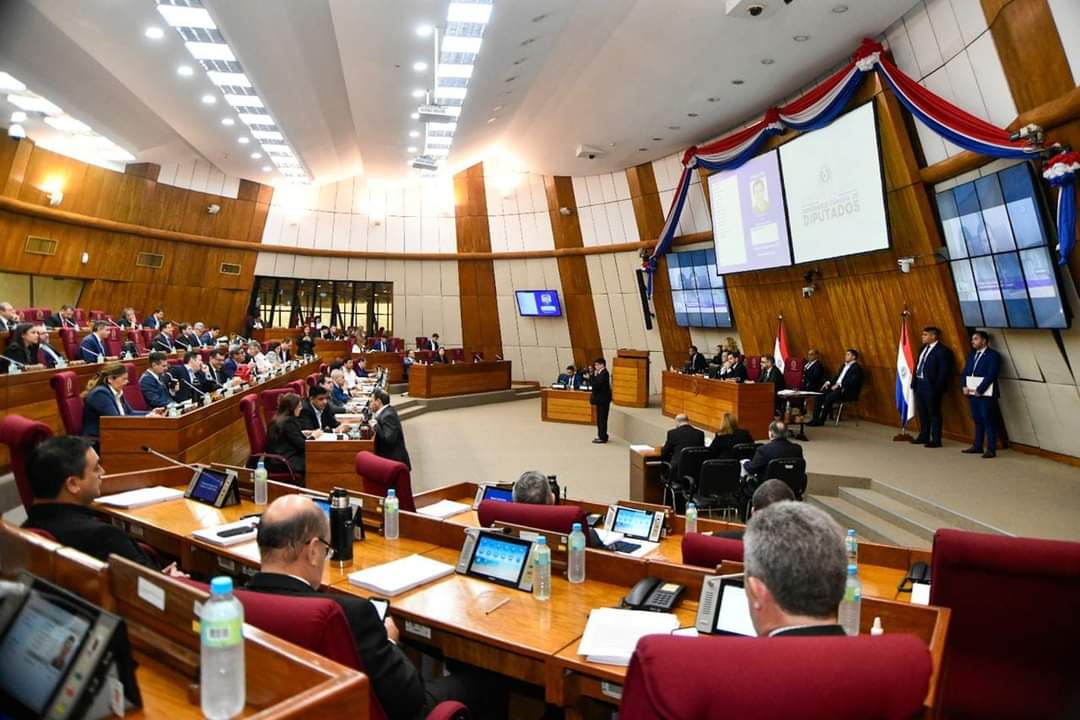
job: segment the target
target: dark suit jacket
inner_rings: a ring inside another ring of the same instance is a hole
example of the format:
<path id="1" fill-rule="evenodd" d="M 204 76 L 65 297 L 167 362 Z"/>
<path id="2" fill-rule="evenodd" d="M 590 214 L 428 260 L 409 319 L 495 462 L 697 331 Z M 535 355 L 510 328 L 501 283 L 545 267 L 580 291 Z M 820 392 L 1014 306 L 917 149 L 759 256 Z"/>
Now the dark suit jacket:
<path id="1" fill-rule="evenodd" d="M 969 354 L 962 373 L 961 382 L 961 388 L 966 387 L 967 377 L 971 375 L 984 378 L 977 388 L 977 392 L 985 393 L 992 383 L 994 387 L 992 398 L 1000 398 L 1000 390 L 998 384 L 998 376 L 1000 371 L 1001 357 L 999 353 L 991 348 L 986 348 L 977 366 L 973 367 L 976 354 L 974 350 Z"/>
<path id="2" fill-rule="evenodd" d="M 58 542 L 106 562 L 109 555 L 114 554 L 156 570 L 160 569 L 122 529 L 98 520 L 91 508 L 69 503 L 49 502 L 31 505 L 22 527 L 43 530 L 54 536 Z"/>
<path id="3" fill-rule="evenodd" d="M 785 438 L 777 438 L 758 448 L 749 465 L 748 472 L 759 479 L 763 479 L 763 475 L 769 462 L 775 459 L 803 458 L 803 448 Z"/>
<path id="4" fill-rule="evenodd" d="M 580 372 L 575 372 L 572 376 L 565 373 L 558 374 L 557 383 L 562 384 L 569 388 L 577 389 L 582 383 L 582 376 Z"/>
<path id="5" fill-rule="evenodd" d="M 238 367 L 236 362 L 230 357 L 225 360 L 223 367 L 224 376 L 226 380 L 231 379 L 236 373 Z"/>
<path id="6" fill-rule="evenodd" d="M 212 391 L 221 389 L 228 379 L 225 373 L 224 366 L 220 369 L 216 369 L 208 363 L 204 366 L 203 379 L 204 387 Z"/>
<path id="7" fill-rule="evenodd" d="M 427 341 L 427 346 L 425 349 L 435 352 L 442 346 L 442 344 L 429 338 Z"/>
<path id="8" fill-rule="evenodd" d="M 821 361 L 814 361 L 812 365 L 804 366 L 802 380 L 799 389 L 805 391 L 819 392 L 824 384 L 827 373 Z"/>
<path id="9" fill-rule="evenodd" d="M 912 381 L 912 388 L 917 392 L 930 392 L 934 395 L 942 395 L 948 390 L 949 380 L 953 365 L 953 355 L 950 349 L 939 342 L 924 359 L 923 372 L 924 379 L 918 379 L 918 368 L 919 358 L 922 354 L 922 349 L 915 358 L 916 366 Z"/>
<path id="10" fill-rule="evenodd" d="M 157 319 L 152 315 L 143 320 L 142 327 L 150 329 L 160 329 L 162 326 L 162 322 Z"/>
<path id="11" fill-rule="evenodd" d="M 843 380 L 841 396 L 842 400 L 849 401 L 858 399 L 863 381 L 863 370 L 858 362 L 854 362 L 850 367 Z M 833 386 L 839 381 L 840 377 L 843 372 L 844 367 L 842 364 L 832 382 Z"/>
<path id="12" fill-rule="evenodd" d="M 3 354 L 4 357 L 12 359 L 24 365 L 32 365 L 38 363 L 37 353 L 38 345 L 24 346 L 12 340 L 7 346 Z M 7 367 L 7 371 L 10 372 L 11 363 L 3 363 Z"/>
<path id="13" fill-rule="evenodd" d="M 783 375 L 777 367 L 774 366 L 769 368 L 767 372 L 763 369 L 757 382 L 759 383 L 772 382 L 775 386 L 775 391 L 783 390 L 786 387 Z"/>
<path id="14" fill-rule="evenodd" d="M 171 352 L 175 349 L 176 345 L 171 337 L 164 333 L 160 333 L 154 337 L 152 343 L 152 349 L 167 352 Z"/>
<path id="15" fill-rule="evenodd" d="M 386 406 L 376 417 L 375 436 L 375 451 L 376 455 L 404 463 L 411 471 L 411 461 L 407 450 L 400 419 L 395 409 L 390 406 Z"/>
<path id="16" fill-rule="evenodd" d="M 175 340 L 176 345 L 186 350 L 196 349 L 201 346 L 198 337 L 193 334 L 179 334 Z"/>
<path id="17" fill-rule="evenodd" d="M 283 456 L 287 459 L 294 471 L 303 473 L 305 466 L 305 445 L 306 439 L 302 432 L 302 428 L 299 418 L 289 417 L 279 425 L 275 420 L 268 423 L 267 433 L 266 452 Z M 284 466 L 272 459 L 268 459 L 268 465 L 276 472 L 286 472 Z"/>
<path id="18" fill-rule="evenodd" d="M 337 384 L 333 384 L 331 390 L 331 398 L 338 404 L 343 405 L 347 404 L 350 398 L 346 390 Z"/>
<path id="19" fill-rule="evenodd" d="M 685 447 L 703 447 L 705 437 L 703 431 L 687 424 L 672 429 L 668 431 L 665 443 L 661 450 L 660 460 L 673 463 L 677 460 L 677 456 Z"/>
<path id="20" fill-rule="evenodd" d="M 302 403 L 300 418 L 301 427 L 305 430 L 313 430 L 320 429 L 326 431 L 332 431 L 339 425 L 334 408 L 329 401 L 322 411 L 321 424 L 319 422 L 318 415 L 315 410 L 310 401 L 305 399 Z"/>
<path id="21" fill-rule="evenodd" d="M 66 320 L 57 313 L 46 318 L 45 325 L 52 328 L 62 328 L 64 327 L 77 328 L 78 324 L 73 318 Z"/>
<path id="22" fill-rule="evenodd" d="M 80 359 L 84 360 L 89 363 L 97 363 L 99 354 L 103 357 L 108 355 L 105 342 L 100 340 L 95 334 L 91 333 L 84 338 L 80 345 Z"/>
<path id="23" fill-rule="evenodd" d="M 709 448 L 710 459 L 720 459 L 733 457 L 733 449 L 735 445 L 742 444 L 752 444 L 753 440 L 751 434 L 745 429 L 739 428 L 734 433 L 727 435 L 716 434 Z"/>
<path id="24" fill-rule="evenodd" d="M 386 340 L 382 339 L 376 339 L 372 344 L 372 351 L 385 352 L 389 350 L 389 346 Z"/>
<path id="25" fill-rule="evenodd" d="M 175 401 L 167 386 L 171 378 L 170 374 L 166 373 L 159 379 L 147 369 L 141 376 L 138 384 L 144 400 L 149 408 L 165 407 Z"/>
<path id="26" fill-rule="evenodd" d="M 591 388 L 590 403 L 593 405 L 609 404 L 612 400 L 612 395 L 610 381 L 610 373 L 606 368 L 601 372 L 593 375 L 591 381 Z"/>
<path id="27" fill-rule="evenodd" d="M 96 437 L 100 435 L 100 416 L 119 416 L 120 412 L 117 405 L 117 400 L 110 387 L 103 384 L 94 387 L 86 396 L 83 401 L 83 434 Z M 124 414 L 132 416 L 146 415 L 148 412 L 133 410 L 128 404 L 122 395 L 118 401 L 123 404 Z"/>
<path id="28" fill-rule="evenodd" d="M 189 371 L 187 365 L 169 366 L 168 373 L 179 381 L 179 386 L 175 391 L 176 402 L 183 403 L 190 399 L 197 403 L 202 401 L 203 395 L 194 391 L 188 384 L 189 382 L 204 393 L 213 390 L 202 373 L 193 373 L 194 379 L 189 376 Z"/>
<path id="29" fill-rule="evenodd" d="M 209 332 L 205 332 L 199 339 L 200 345 L 205 346 L 213 346 L 217 344 L 217 340 L 211 336 Z"/>
<path id="30" fill-rule="evenodd" d="M 46 344 L 38 344 L 40 359 L 47 368 L 54 368 L 57 364 L 57 358 L 64 359 L 64 354 L 51 346 Z M 55 357 L 48 352 L 51 350 Z"/>
<path id="31" fill-rule="evenodd" d="M 847 635 L 843 627 L 837 624 L 823 625 L 794 627 L 782 629 L 775 631 L 772 637 L 787 636 L 834 636 Z"/>
<path id="32" fill-rule="evenodd" d="M 688 359 L 688 360 L 684 366 L 684 372 L 695 373 L 695 374 L 704 372 L 707 366 L 707 362 L 705 356 L 699 352 Z"/>
<path id="33" fill-rule="evenodd" d="M 339 603 L 350 625 L 359 655 L 374 692 L 386 714 L 391 720 L 421 718 L 427 697 L 423 679 L 401 649 L 390 642 L 384 626 L 370 601 L 356 596 L 336 593 L 320 593 L 302 581 L 287 575 L 260 572 L 253 576 L 245 588 L 252 591 L 284 595 L 325 597 Z"/>
<path id="34" fill-rule="evenodd" d="M 745 382 L 748 378 L 748 372 L 744 362 L 740 361 L 738 364 L 729 369 L 728 373 L 721 376 L 723 379 L 734 380 L 738 382 Z"/>

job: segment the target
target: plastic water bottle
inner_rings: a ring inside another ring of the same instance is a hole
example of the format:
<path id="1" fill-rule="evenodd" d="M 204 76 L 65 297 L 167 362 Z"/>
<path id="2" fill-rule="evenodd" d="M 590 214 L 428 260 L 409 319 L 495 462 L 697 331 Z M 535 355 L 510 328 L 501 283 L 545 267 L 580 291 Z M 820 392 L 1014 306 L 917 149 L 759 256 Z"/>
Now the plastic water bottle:
<path id="1" fill-rule="evenodd" d="M 261 457 L 258 461 L 257 466 L 253 474 L 254 486 L 254 500 L 256 505 L 266 505 L 268 501 L 268 486 L 267 484 L 268 474 L 264 464 L 264 461 Z"/>
<path id="2" fill-rule="evenodd" d="M 539 536 L 535 542 L 536 546 L 534 554 L 533 593 L 535 599 L 545 601 L 551 598 L 551 552 L 544 536 Z"/>
<path id="3" fill-rule="evenodd" d="M 384 502 L 384 537 L 391 540 L 398 539 L 399 535 L 399 501 L 396 495 L 396 491 L 392 488 L 387 490 L 387 496 Z"/>
<path id="4" fill-rule="evenodd" d="M 845 542 L 847 557 L 847 563 L 850 565 L 857 565 L 858 543 L 857 545 L 855 530 L 853 529 L 848 529 L 846 535 Z"/>
<path id="5" fill-rule="evenodd" d="M 686 506 L 685 517 L 685 534 L 696 533 L 697 531 L 697 526 L 698 514 L 696 504 L 692 502 L 688 502 Z"/>
<path id="6" fill-rule="evenodd" d="M 849 636 L 859 635 L 860 621 L 861 593 L 861 583 L 857 574 L 857 566 L 849 563 L 844 596 L 839 608 L 839 622 Z"/>
<path id="7" fill-rule="evenodd" d="M 568 580 L 572 583 L 581 583 L 585 581 L 586 539 L 580 523 L 574 523 L 568 542 Z"/>
<path id="8" fill-rule="evenodd" d="M 211 720 L 224 720 L 237 716 L 244 709 L 246 683 L 243 632 L 243 607 L 233 594 L 232 578 L 220 576 L 211 580 L 211 598 L 203 605 L 200 620 L 201 655 L 200 668 L 201 709 L 204 716 Z"/>

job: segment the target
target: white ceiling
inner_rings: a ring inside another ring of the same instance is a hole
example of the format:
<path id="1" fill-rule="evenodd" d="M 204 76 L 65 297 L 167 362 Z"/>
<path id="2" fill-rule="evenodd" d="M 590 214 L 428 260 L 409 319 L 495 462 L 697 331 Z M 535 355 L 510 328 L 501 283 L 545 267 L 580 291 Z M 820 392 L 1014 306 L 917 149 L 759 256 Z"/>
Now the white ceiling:
<path id="1" fill-rule="evenodd" d="M 725 15 L 724 8 L 734 0 L 495 0 L 447 165 L 453 170 L 499 150 L 532 172 L 563 175 L 594 174 L 653 160 L 712 137 L 787 97 L 844 60 L 864 36 L 877 35 L 916 3 L 912 0 L 845 0 L 848 12 L 832 12 L 842 0 L 767 0 L 767 17 L 753 19 Z M 414 33 L 419 23 L 444 24 L 450 0 L 203 0 L 293 148 L 318 184 L 363 172 L 369 177 L 391 181 L 406 173 L 409 145 L 424 145 L 407 133 L 424 129 L 408 117 L 417 104 L 410 91 L 432 86 L 432 71 L 414 72 L 415 60 L 433 61 L 432 42 Z M 152 0 L 6 0 L 0 4 L 0 67 L 144 161 L 168 163 L 202 156 L 229 175 L 265 180 L 274 177 L 248 156 L 255 147 L 236 143 L 244 126 L 222 127 L 228 105 L 205 106 L 199 97 L 215 89 L 187 53 L 178 34 L 163 24 Z M 574 158 L 579 143 L 602 147 L 608 154 L 593 161 Z M 167 30 L 161 41 L 143 37 L 149 24 Z M 179 64 L 196 65 L 196 76 L 184 79 L 175 72 Z M 13 109 L 0 98 L 1 125 Z"/>

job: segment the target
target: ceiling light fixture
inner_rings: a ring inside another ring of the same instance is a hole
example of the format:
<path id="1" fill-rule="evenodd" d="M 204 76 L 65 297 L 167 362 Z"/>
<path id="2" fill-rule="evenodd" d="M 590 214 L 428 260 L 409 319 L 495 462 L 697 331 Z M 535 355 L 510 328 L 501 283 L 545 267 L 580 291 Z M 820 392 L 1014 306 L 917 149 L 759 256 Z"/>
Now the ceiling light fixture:
<path id="1" fill-rule="evenodd" d="M 414 138 L 419 137 L 420 134 L 418 130 L 413 130 L 408 133 L 410 138 Z"/>
<path id="2" fill-rule="evenodd" d="M 6 96 L 7 102 L 26 112 L 31 112 L 42 113 L 48 115 L 59 115 L 63 113 L 62 109 L 44 98 L 33 94 L 10 94 Z"/>
<path id="3" fill-rule="evenodd" d="M 13 123 L 8 127 L 8 136 L 14 139 L 21 139 L 26 137 L 26 130 L 21 124 Z"/>
<path id="4" fill-rule="evenodd" d="M 161 3 L 157 5 L 158 12 L 171 27 L 178 28 L 192 28 L 208 30 L 217 30 L 216 26 L 208 11 L 201 7 L 191 7 Z"/>
<path id="5" fill-rule="evenodd" d="M 809 40 L 811 36 L 801 34 L 793 36 L 793 40 L 796 42 L 805 42 Z"/>
<path id="6" fill-rule="evenodd" d="M 426 91 L 422 89 L 418 88 L 412 91 L 412 97 L 418 99 L 422 98 L 426 95 Z"/>
<path id="7" fill-rule="evenodd" d="M 838 14 L 846 13 L 849 9 L 847 5 L 840 4 L 832 8 L 832 12 Z"/>
<path id="8" fill-rule="evenodd" d="M 413 70 L 417 72 L 425 72 L 428 68 L 428 64 L 423 61 L 418 61 L 413 63 Z"/>
<path id="9" fill-rule="evenodd" d="M 258 152 L 254 152 L 249 156 L 253 159 L 257 160 L 262 158 L 262 153 Z"/>
<path id="10" fill-rule="evenodd" d="M 694 112 L 689 112 L 691 113 L 687 113 L 687 117 L 694 118 L 698 117 L 699 115 L 698 113 Z"/>
<path id="11" fill-rule="evenodd" d="M 238 143 L 246 145 L 250 142 L 250 138 L 249 138 L 245 136 L 242 136 L 238 138 Z"/>
<path id="12" fill-rule="evenodd" d="M 243 72 L 227 72 L 208 70 L 207 75 L 211 82 L 219 86 L 229 86 L 247 88 L 253 87 L 250 80 Z"/>
<path id="13" fill-rule="evenodd" d="M 647 152 L 648 150 L 648 148 L 644 147 L 639 147 L 638 150 L 640 152 Z"/>
<path id="14" fill-rule="evenodd" d="M 225 126 L 233 126 L 235 123 L 234 119 L 230 117 L 226 117 L 221 120 L 221 124 Z"/>
<path id="15" fill-rule="evenodd" d="M 707 102 L 713 103 L 718 102 L 719 102 L 721 98 L 717 97 L 709 97 L 708 99 L 707 97 Z"/>
<path id="16" fill-rule="evenodd" d="M 177 69 L 177 74 L 183 77 L 189 77 L 193 75 L 194 71 L 192 67 L 188 65 L 180 65 Z"/>
<path id="17" fill-rule="evenodd" d="M 407 152 L 412 153 L 416 153 L 418 149 L 417 148 L 416 146 L 411 146 L 407 147 Z"/>
<path id="18" fill-rule="evenodd" d="M 741 79 L 735 79 L 730 82 L 734 85 L 743 85 L 745 81 Z"/>
<path id="19" fill-rule="evenodd" d="M 653 137 L 651 141 L 658 142 L 662 141 L 662 138 L 658 137 Z"/>
<path id="20" fill-rule="evenodd" d="M 284 137 L 281 133 L 276 131 L 252 130 L 251 135 L 257 139 L 262 140 L 284 141 Z"/>
<path id="21" fill-rule="evenodd" d="M 762 65 L 770 65 L 774 64 L 774 60 L 770 58 L 765 58 L 760 61 Z"/>
<path id="22" fill-rule="evenodd" d="M 674 125 L 670 125 L 672 126 L 668 126 L 668 129 L 674 131 L 676 131 L 680 129 L 680 126 Z"/>
<path id="23" fill-rule="evenodd" d="M 85 134 L 91 132 L 91 128 L 87 125 L 67 115 L 61 115 L 59 116 L 49 116 L 44 118 L 45 124 L 63 132 L 78 134 Z"/>
<path id="24" fill-rule="evenodd" d="M 165 33 L 163 29 L 157 26 L 148 26 L 144 32 L 144 36 L 149 39 L 155 40 L 159 40 L 163 38 Z"/>
<path id="25" fill-rule="evenodd" d="M 10 123 L 19 123 L 24 122 L 27 118 L 26 112 L 20 111 L 14 111 L 10 117 Z"/>
<path id="26" fill-rule="evenodd" d="M 226 101 L 234 107 L 253 108 L 264 108 L 265 106 L 262 100 L 256 95 L 245 95 L 226 93 L 224 96 Z"/>
<path id="27" fill-rule="evenodd" d="M 234 54 L 228 44 L 215 42 L 190 42 L 185 42 L 185 46 L 194 58 L 201 61 L 217 61 L 229 63 L 237 61 Z"/>
<path id="28" fill-rule="evenodd" d="M 528 38 L 524 40 L 520 43 L 519 44 L 520 47 L 524 47 L 529 45 L 535 42 L 537 38 L 533 37 L 534 38 Z"/>
<path id="29" fill-rule="evenodd" d="M 490 117 L 487 121 L 489 124 L 493 123 L 498 119 L 495 117 Z"/>
<path id="30" fill-rule="evenodd" d="M 516 60 L 512 63 L 513 65 L 518 66 L 526 62 L 527 58 L 522 57 Z"/>
<path id="31" fill-rule="evenodd" d="M 27 86 L 6 72 L 0 72 L 0 90 L 7 91 L 23 92 Z"/>
<path id="32" fill-rule="evenodd" d="M 270 172 L 272 168 L 270 167 L 272 166 L 265 165 L 260 169 L 264 172 Z"/>
<path id="33" fill-rule="evenodd" d="M 489 3 L 463 2 L 451 2 L 448 7 L 447 18 L 448 23 L 466 23 L 486 25 L 489 21 L 493 6 Z"/>
<path id="34" fill-rule="evenodd" d="M 415 31 L 417 36 L 422 37 L 430 37 L 434 29 L 431 25 L 426 24 L 422 24 L 417 27 Z"/>
<path id="35" fill-rule="evenodd" d="M 216 96 L 212 94 L 204 94 L 201 99 L 202 103 L 208 105 L 212 105 L 216 104 L 217 100 Z"/>

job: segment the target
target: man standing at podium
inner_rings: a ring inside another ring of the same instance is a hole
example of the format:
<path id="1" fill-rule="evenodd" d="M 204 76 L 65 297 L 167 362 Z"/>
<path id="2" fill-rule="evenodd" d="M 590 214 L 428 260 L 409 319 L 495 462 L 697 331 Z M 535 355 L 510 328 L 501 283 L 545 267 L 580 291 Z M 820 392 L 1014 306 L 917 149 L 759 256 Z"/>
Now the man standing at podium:
<path id="1" fill-rule="evenodd" d="M 606 367 L 606 360 L 602 356 L 594 361 L 594 371 L 591 381 L 591 390 L 590 403 L 596 407 L 597 437 L 591 442 L 602 445 L 608 441 L 607 424 L 612 397 L 610 377 Z"/>
<path id="2" fill-rule="evenodd" d="M 996 406 L 999 395 L 998 378 L 1000 367 L 1000 354 L 989 347 L 989 336 L 985 331 L 977 330 L 972 334 L 971 341 L 972 351 L 969 355 L 963 371 L 961 381 L 962 391 L 969 399 L 970 410 L 975 426 L 974 444 L 961 452 L 968 454 L 982 454 L 983 459 L 996 457 L 996 442 L 995 423 L 997 415 Z M 984 434 L 986 443 L 984 452 Z"/>

